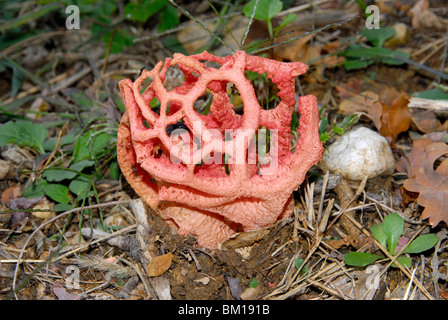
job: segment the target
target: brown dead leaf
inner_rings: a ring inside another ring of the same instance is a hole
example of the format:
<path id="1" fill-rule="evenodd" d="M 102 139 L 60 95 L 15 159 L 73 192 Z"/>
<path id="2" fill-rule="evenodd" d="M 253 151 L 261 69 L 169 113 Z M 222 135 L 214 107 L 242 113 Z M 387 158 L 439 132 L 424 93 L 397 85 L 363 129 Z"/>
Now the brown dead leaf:
<path id="1" fill-rule="evenodd" d="M 400 188 L 400 193 L 402 200 L 401 199 L 401 204 L 403 209 L 407 207 L 408 204 L 416 201 L 418 197 L 419 193 L 413 192 L 411 192 L 407 190 L 402 186 Z"/>
<path id="2" fill-rule="evenodd" d="M 325 242 L 327 244 L 335 250 L 337 250 L 344 246 L 348 246 L 353 244 L 354 242 L 354 237 L 352 236 L 348 236 L 341 239 L 335 239 L 329 240 Z"/>
<path id="3" fill-rule="evenodd" d="M 412 119 L 413 123 L 419 131 L 426 133 L 432 133 L 436 132 L 445 133 L 448 129 L 448 119 L 443 124 L 437 117 L 434 111 L 427 110 L 412 110 Z"/>
<path id="4" fill-rule="evenodd" d="M 173 257 L 173 253 L 168 253 L 163 255 L 154 257 L 150 262 L 148 265 L 147 274 L 152 277 L 156 277 L 161 275 L 169 269 L 171 265 Z"/>
<path id="5" fill-rule="evenodd" d="M 58 299 L 59 300 L 78 300 L 83 297 L 82 296 L 82 295 L 77 294 L 73 294 L 66 291 L 66 289 L 62 287 L 59 283 L 55 283 L 53 286 L 53 291 L 54 293 Z"/>
<path id="6" fill-rule="evenodd" d="M 422 139 L 416 141 L 411 152 L 408 156 L 401 159 L 397 164 L 397 170 L 407 173 L 409 179 L 405 180 L 404 187 L 407 191 L 419 193 L 417 203 L 425 208 L 422 213 L 422 219 L 429 219 L 429 223 L 434 227 L 441 221 L 445 221 L 448 225 L 448 158 L 444 159 L 435 170 L 434 163 L 442 156 L 448 154 L 448 145 L 442 142 L 433 142 L 428 139 Z"/>
<path id="7" fill-rule="evenodd" d="M 437 128 L 439 127 L 440 123 L 437 118 L 434 112 L 426 110 L 416 110 L 416 111 L 412 113 L 412 118 L 413 122 L 417 127 L 419 130 L 425 133 L 431 132 L 438 131 Z"/>
<path id="8" fill-rule="evenodd" d="M 335 88 L 338 93 L 340 100 L 338 107 L 339 113 L 345 115 L 352 114 L 358 112 L 363 112 L 367 113 L 373 104 L 380 99 L 379 95 L 376 92 L 378 91 L 375 85 L 372 88 L 372 83 L 368 83 L 362 79 L 356 77 L 352 77 L 347 80 L 347 82 L 336 85 Z"/>
<path id="9" fill-rule="evenodd" d="M 393 143 L 399 134 L 408 130 L 411 123 L 411 113 L 408 107 L 409 96 L 403 92 L 390 106 L 380 101 L 372 105 L 368 112 L 373 118 L 374 125 L 378 129 L 379 133 Z"/>
<path id="10" fill-rule="evenodd" d="M 19 198 L 22 192 L 21 191 L 21 187 L 17 186 L 12 186 L 3 191 L 2 195 L 1 196 L 1 201 L 5 204 L 18 198 Z"/>
<path id="11" fill-rule="evenodd" d="M 365 91 L 355 95 L 354 95 L 341 101 L 338 106 L 339 112 L 344 115 L 352 114 L 358 112 L 368 112 L 376 101 L 378 101 L 379 96 L 375 93 L 371 91 Z"/>
<path id="12" fill-rule="evenodd" d="M 420 0 L 415 3 L 415 4 L 411 9 L 409 12 L 412 17 L 412 21 L 411 23 L 413 28 L 418 29 L 420 26 L 420 17 L 421 13 L 427 10 L 429 6 L 429 4 L 428 0 Z"/>
<path id="13" fill-rule="evenodd" d="M 31 212 L 32 215 L 38 218 L 43 219 L 49 218 L 55 216 L 55 211 L 53 210 L 54 204 L 45 197 L 44 197 L 33 207 L 34 211 Z"/>
<path id="14" fill-rule="evenodd" d="M 282 45 L 274 48 L 274 58 L 281 60 L 295 61 L 299 61 L 301 53 L 303 56 L 303 51 L 307 49 L 307 44 L 311 38 L 311 35 L 308 35 L 301 38 Z M 287 40 L 290 38 L 299 36 L 305 33 L 305 30 L 299 29 L 295 30 L 288 28 L 281 33 L 285 35 L 279 35 L 277 42 L 282 42 Z"/>
<path id="15" fill-rule="evenodd" d="M 365 84 L 363 80 L 357 77 L 351 77 L 344 83 L 339 83 L 341 84 L 335 86 L 335 88 L 341 101 L 342 101 L 349 98 L 354 96 L 358 93 L 362 91 L 365 91 L 364 87 L 364 83 Z"/>
<path id="16" fill-rule="evenodd" d="M 437 15 L 429 10 L 429 0 L 420 0 L 411 8 L 410 13 L 412 16 L 412 21 L 411 23 L 413 28 L 417 29 L 424 28 L 433 28 L 440 29 L 444 28 L 442 23 Z"/>

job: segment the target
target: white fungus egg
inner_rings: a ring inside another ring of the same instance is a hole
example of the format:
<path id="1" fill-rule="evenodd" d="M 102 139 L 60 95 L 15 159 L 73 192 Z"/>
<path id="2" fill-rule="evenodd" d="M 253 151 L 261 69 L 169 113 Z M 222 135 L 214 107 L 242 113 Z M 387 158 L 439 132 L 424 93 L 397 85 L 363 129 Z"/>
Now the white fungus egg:
<path id="1" fill-rule="evenodd" d="M 343 135 L 326 149 L 323 154 L 322 159 L 325 167 L 333 173 L 340 174 L 349 180 L 358 181 L 362 180 L 365 176 L 372 178 L 393 173 L 395 166 L 395 160 L 389 144 L 385 138 L 375 131 L 364 127 L 359 127 Z"/>

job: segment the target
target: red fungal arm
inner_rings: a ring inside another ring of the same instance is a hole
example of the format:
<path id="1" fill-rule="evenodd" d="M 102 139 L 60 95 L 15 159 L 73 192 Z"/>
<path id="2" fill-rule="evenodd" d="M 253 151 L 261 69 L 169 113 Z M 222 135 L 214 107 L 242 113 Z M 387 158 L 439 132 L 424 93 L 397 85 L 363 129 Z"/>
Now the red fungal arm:
<path id="1" fill-rule="evenodd" d="M 270 226 L 278 220 L 292 214 L 292 192 L 300 185 L 311 166 L 319 161 L 323 150 L 319 137 L 317 99 L 313 96 L 301 97 L 299 101 L 300 124 L 298 131 L 300 137 L 294 150 L 290 150 L 292 137 L 290 125 L 295 103 L 295 77 L 306 72 L 307 66 L 300 62 L 286 63 L 249 55 L 242 51 L 236 52 L 234 56 L 218 57 L 205 52 L 192 56 L 177 54 L 163 63 L 159 62 L 152 71 L 144 71 L 136 81 L 123 80 L 119 83 L 126 109 L 118 133 L 118 160 L 124 175 L 137 194 L 169 223 L 179 229 L 179 234 L 195 234 L 200 245 L 214 249 L 236 232 L 254 230 Z M 266 72 L 267 76 L 279 89 L 278 96 L 282 101 L 273 109 L 264 111 L 259 104 L 252 85 L 245 75 L 245 71 Z M 260 139 L 261 126 L 271 131 L 271 150 L 265 157 L 272 160 L 266 165 L 255 151 L 255 138 Z M 164 85 L 167 70 L 176 64 L 184 74 L 185 82 L 180 86 L 168 91 Z M 213 99 L 209 115 L 200 115 L 192 105 L 207 89 L 212 93 Z M 242 115 L 236 113 L 227 93 L 227 83 L 235 84 L 244 106 Z M 190 131 L 174 138 L 167 135 L 166 127 L 182 120 Z M 160 102 L 160 112 L 154 112 L 149 104 L 154 97 Z M 153 81 L 140 95 L 142 82 L 149 78 Z M 227 164 L 215 160 L 224 159 L 225 152 L 232 160 Z M 206 61 L 221 64 L 219 68 L 207 67 Z"/>

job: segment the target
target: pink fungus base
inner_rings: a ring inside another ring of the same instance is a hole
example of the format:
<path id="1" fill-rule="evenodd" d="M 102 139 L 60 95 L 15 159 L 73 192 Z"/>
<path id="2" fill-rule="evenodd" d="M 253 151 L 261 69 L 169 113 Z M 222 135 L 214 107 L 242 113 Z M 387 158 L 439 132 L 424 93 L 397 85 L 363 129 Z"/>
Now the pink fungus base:
<path id="1" fill-rule="evenodd" d="M 190 56 L 179 54 L 158 63 L 151 72 L 144 70 L 135 82 L 128 79 L 120 81 L 119 85 L 126 109 L 119 127 L 117 147 L 119 165 L 129 184 L 146 203 L 182 235 L 193 234 L 201 246 L 214 249 L 237 232 L 252 231 L 272 226 L 277 220 L 290 216 L 293 210 L 292 192 L 302 183 L 308 170 L 320 160 L 323 149 L 318 132 L 318 110 L 316 97 L 310 95 L 298 98 L 298 110 L 300 117 L 297 144 L 292 148 L 291 120 L 295 104 L 295 78 L 307 71 L 307 66 L 300 62 L 286 63 L 249 55 L 241 51 L 236 52 L 234 56 L 218 57 L 205 51 L 201 54 Z M 264 111 L 259 104 L 252 85 L 245 75 L 244 71 L 253 71 L 260 74 L 266 72 L 268 77 L 279 89 L 278 96 L 282 101 L 273 109 Z M 266 128 L 272 132 L 270 144 L 269 163 L 261 161 L 261 156 L 250 152 L 260 128 Z M 185 79 L 184 83 L 170 91 L 165 90 L 164 83 L 168 68 L 175 65 L 183 72 Z M 192 105 L 208 90 L 213 96 L 209 114 L 199 114 Z M 244 106 L 242 114 L 237 114 L 227 92 L 227 83 L 234 84 L 239 93 Z M 167 126 L 181 121 L 189 130 L 182 133 L 192 139 L 182 139 L 169 136 L 166 131 Z M 155 98 L 160 102 L 159 112 L 152 111 L 150 101 Z M 226 152 L 230 160 L 227 164 L 220 161 L 206 161 L 212 159 L 222 159 Z M 153 80 L 141 94 L 142 82 L 149 78 Z M 206 61 L 221 65 L 217 68 L 206 66 Z M 185 150 L 174 155 L 172 150 Z M 187 145 L 192 148 L 178 148 Z"/>

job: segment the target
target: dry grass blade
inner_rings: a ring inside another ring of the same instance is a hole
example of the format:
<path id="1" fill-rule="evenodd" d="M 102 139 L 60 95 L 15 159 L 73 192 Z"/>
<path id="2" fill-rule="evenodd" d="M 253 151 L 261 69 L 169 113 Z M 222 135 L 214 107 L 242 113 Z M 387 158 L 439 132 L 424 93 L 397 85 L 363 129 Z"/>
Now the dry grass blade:
<path id="1" fill-rule="evenodd" d="M 322 31 L 336 27 L 341 26 L 359 18 L 359 14 L 358 16 L 348 19 L 334 23 L 326 25 L 320 28 L 307 32 L 306 32 L 299 36 L 290 38 L 287 40 L 264 47 L 250 51 L 249 53 L 254 55 L 274 48 L 291 42 L 305 37 L 309 35 L 313 35 Z M 280 37 L 284 35 L 282 34 L 277 36 Z"/>
<path id="2" fill-rule="evenodd" d="M 85 255 L 78 257 L 78 266 L 82 268 L 91 268 L 102 271 L 106 272 L 106 278 L 116 277 L 121 278 L 127 278 L 132 276 L 136 274 L 135 270 L 129 266 L 125 267 L 119 264 L 110 262 L 106 260 L 101 256 L 94 254 Z"/>
<path id="3" fill-rule="evenodd" d="M 228 45 L 219 37 L 213 32 L 204 25 L 206 24 L 204 24 L 193 16 L 187 11 L 177 4 L 172 0 L 169 0 L 169 2 L 188 17 L 199 25 L 205 30 L 214 38 L 217 40 L 224 46 L 233 52 L 235 52 L 235 50 Z"/>
<path id="4" fill-rule="evenodd" d="M 259 0 L 256 0 L 254 6 L 253 10 L 249 19 L 249 22 L 245 32 L 244 36 L 242 40 L 241 46 L 243 47 L 245 43 L 247 37 L 249 33 L 255 15 Z"/>

